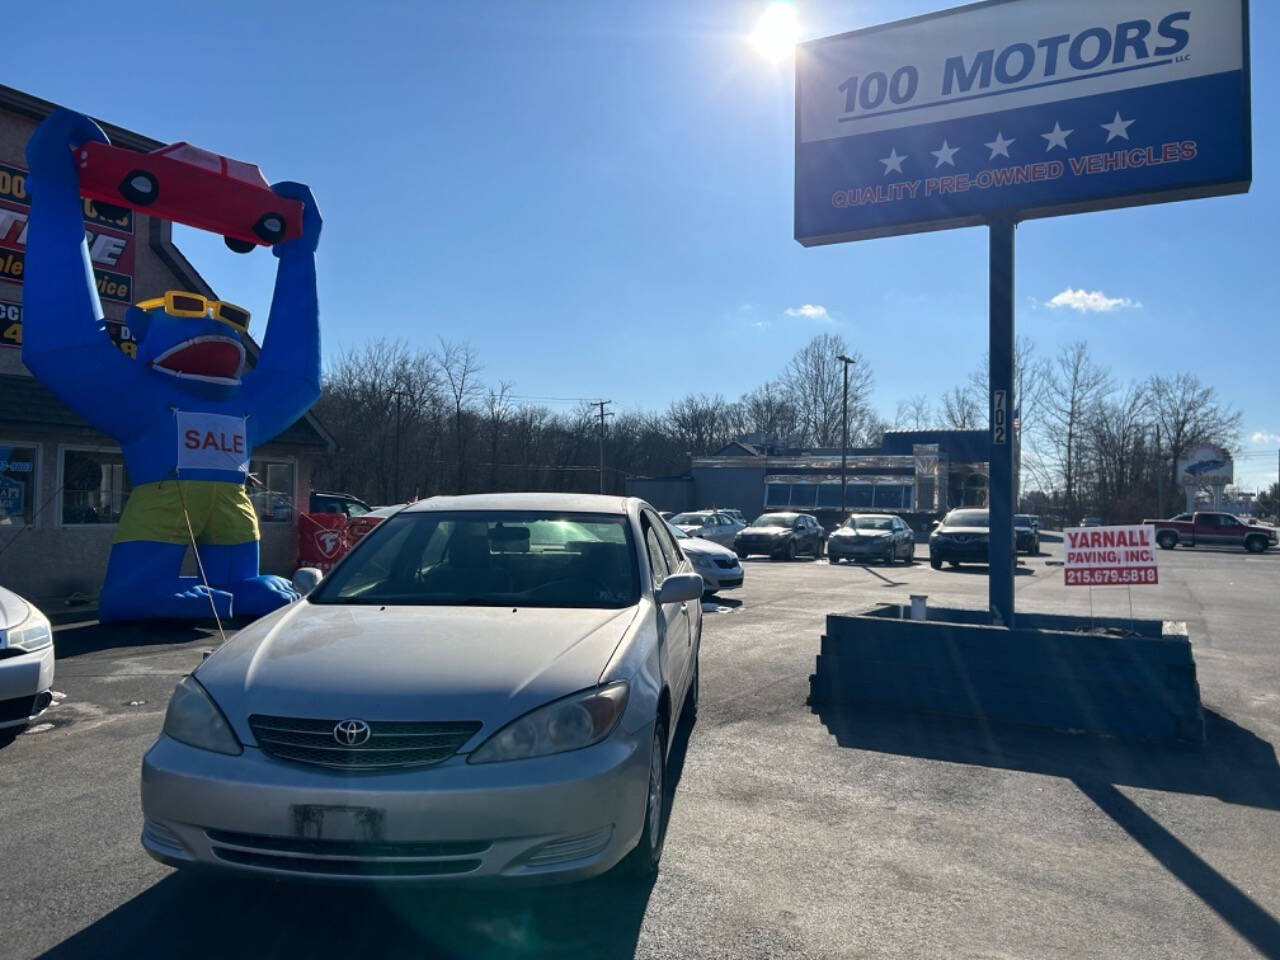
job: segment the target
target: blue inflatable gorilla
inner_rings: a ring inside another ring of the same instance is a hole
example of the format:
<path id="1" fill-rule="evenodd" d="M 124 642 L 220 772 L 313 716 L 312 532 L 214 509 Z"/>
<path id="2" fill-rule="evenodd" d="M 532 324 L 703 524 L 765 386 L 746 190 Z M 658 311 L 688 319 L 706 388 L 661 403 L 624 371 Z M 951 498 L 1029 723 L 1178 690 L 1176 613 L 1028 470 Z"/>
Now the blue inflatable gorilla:
<path id="1" fill-rule="evenodd" d="M 256 367 L 246 372 L 239 333 L 248 329 L 248 313 L 189 293 L 171 292 L 128 309 L 126 322 L 137 338 L 136 359 L 125 355 L 108 337 L 90 263 L 74 151 L 89 141 L 109 142 L 100 127 L 83 115 L 60 109 L 39 125 L 26 148 L 31 202 L 25 270 L 23 360 L 30 371 L 91 425 L 119 440 L 133 487 L 114 540 L 100 600 L 100 619 L 193 618 L 261 615 L 299 598 L 286 579 L 260 575 L 258 522 L 245 488 L 250 453 L 256 444 L 270 440 L 304 414 L 320 394 L 320 355 L 315 261 L 322 222 L 309 188 L 295 183 L 277 183 L 272 190 L 303 203 L 303 235 L 272 248 L 279 264 L 266 335 Z M 179 575 L 187 547 L 194 539 L 208 589 L 200 579 Z"/>

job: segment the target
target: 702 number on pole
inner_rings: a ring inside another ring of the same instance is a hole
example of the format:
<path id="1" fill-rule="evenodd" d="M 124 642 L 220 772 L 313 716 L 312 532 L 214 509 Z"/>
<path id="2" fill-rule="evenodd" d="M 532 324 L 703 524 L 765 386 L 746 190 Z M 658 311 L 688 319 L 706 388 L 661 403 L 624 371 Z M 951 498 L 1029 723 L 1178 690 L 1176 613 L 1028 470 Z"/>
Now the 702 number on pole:
<path id="1" fill-rule="evenodd" d="M 996 445 L 1005 445 L 1008 440 L 1007 392 L 1003 390 L 993 390 L 991 423 L 992 443 Z"/>

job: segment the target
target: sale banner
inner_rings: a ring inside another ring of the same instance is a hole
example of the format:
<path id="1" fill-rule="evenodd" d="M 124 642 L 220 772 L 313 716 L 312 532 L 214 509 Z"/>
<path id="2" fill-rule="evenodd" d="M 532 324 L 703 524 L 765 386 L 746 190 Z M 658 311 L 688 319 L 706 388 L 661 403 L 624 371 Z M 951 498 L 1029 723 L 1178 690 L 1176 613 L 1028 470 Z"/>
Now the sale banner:
<path id="1" fill-rule="evenodd" d="M 1154 531 L 1149 524 L 1105 527 L 1073 528 L 1064 531 L 1065 551 L 1065 585 L 1070 586 L 1126 586 L 1159 584 Z"/>

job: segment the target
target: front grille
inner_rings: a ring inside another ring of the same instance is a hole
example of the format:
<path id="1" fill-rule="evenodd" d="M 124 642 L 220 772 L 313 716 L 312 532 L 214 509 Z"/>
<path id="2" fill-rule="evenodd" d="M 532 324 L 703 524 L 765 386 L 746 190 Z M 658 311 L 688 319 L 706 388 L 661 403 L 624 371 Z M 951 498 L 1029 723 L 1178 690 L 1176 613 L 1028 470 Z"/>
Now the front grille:
<path id="1" fill-rule="evenodd" d="M 743 578 L 733 578 L 720 580 L 717 589 L 722 589 L 720 590 L 735 588 L 741 586 L 743 582 Z"/>
<path id="2" fill-rule="evenodd" d="M 392 858 L 397 859 L 464 857 L 481 854 L 493 845 L 486 841 L 414 842 L 399 843 L 380 841 L 372 842 L 315 838 L 270 836 L 209 829 L 205 831 L 207 837 L 215 844 L 247 848 L 258 852 L 323 857 Z"/>
<path id="3" fill-rule="evenodd" d="M 0 700 L 0 723 L 22 720 L 34 715 L 37 711 L 35 707 L 36 698 L 32 695 L 10 699 Z"/>
<path id="4" fill-rule="evenodd" d="M 717 557 L 713 559 L 717 567 L 724 569 L 731 569 L 735 566 L 737 562 L 736 558 Z"/>
<path id="5" fill-rule="evenodd" d="M 341 720 L 298 718 L 251 715 L 249 725 L 261 749 L 276 759 L 352 772 L 367 772 L 426 766 L 438 763 L 455 754 L 481 727 L 481 722 L 369 721 L 371 735 L 365 743 L 357 746 L 342 745 L 334 738 L 334 728 Z"/>

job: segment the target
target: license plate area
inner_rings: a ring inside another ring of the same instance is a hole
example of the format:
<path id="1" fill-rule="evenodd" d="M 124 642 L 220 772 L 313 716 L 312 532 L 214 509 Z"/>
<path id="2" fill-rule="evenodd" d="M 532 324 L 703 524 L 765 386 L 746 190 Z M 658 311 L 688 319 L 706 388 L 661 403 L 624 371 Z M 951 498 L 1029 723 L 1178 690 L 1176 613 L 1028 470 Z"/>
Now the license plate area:
<path id="1" fill-rule="evenodd" d="M 384 839 L 385 810 L 366 806 L 305 804 L 291 806 L 295 835 L 300 838 L 365 842 L 378 842 Z"/>

